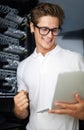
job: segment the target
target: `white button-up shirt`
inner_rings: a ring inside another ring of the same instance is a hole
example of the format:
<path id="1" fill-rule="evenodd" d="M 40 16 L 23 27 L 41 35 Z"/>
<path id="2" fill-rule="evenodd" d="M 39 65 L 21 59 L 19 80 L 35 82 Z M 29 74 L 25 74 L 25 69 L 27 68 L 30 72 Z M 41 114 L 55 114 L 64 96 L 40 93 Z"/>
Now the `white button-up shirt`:
<path id="1" fill-rule="evenodd" d="M 44 110 L 47 110 L 49 108 L 52 101 L 53 95 L 56 85 L 58 74 L 63 72 L 80 71 L 78 70 L 84 71 L 84 60 L 82 56 L 81 58 L 81 55 L 74 52 L 72 52 L 68 50 L 62 49 L 60 46 L 56 45 L 56 46 L 53 50 L 49 52 L 44 56 L 40 53 L 37 53 L 35 48 L 35 50 L 32 55 L 31 55 L 20 63 L 18 67 L 17 73 L 18 91 L 25 89 L 29 94 L 30 106 L 30 116 L 29 121 L 26 127 L 27 130 L 78 130 L 79 128 L 78 120 L 71 117 L 67 115 L 62 115 L 47 113 L 49 112 Z"/>

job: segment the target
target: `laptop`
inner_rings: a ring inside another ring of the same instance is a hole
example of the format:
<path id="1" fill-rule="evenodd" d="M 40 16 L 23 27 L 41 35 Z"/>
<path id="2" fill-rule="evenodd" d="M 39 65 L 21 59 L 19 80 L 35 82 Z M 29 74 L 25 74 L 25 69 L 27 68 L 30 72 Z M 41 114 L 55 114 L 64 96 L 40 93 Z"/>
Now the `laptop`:
<path id="1" fill-rule="evenodd" d="M 53 108 L 57 107 L 52 104 L 56 101 L 59 101 L 71 103 L 75 103 L 76 101 L 74 97 L 74 93 L 77 92 L 81 97 L 82 98 L 84 99 L 84 71 L 78 71 L 76 72 L 65 72 L 58 75 L 58 78 L 54 94 L 51 107 L 51 108 L 55 109 Z"/>

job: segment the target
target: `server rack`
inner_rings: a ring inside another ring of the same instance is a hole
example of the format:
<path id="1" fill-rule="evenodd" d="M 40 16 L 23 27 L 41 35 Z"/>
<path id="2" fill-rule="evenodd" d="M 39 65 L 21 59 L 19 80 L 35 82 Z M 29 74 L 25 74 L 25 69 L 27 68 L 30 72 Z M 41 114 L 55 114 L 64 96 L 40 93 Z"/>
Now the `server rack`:
<path id="1" fill-rule="evenodd" d="M 34 48 L 32 42 L 33 44 L 32 34 L 31 36 L 28 20 L 28 14 L 30 11 L 38 2 L 37 0 L 35 1 L 30 2 L 30 0 L 19 0 L 10 0 L 4 1 L 6 0 L 1 0 L 0 3 L 0 85 L 0 119 L 1 129 L 4 130 L 11 130 L 16 128 L 18 130 L 25 130 L 25 126 L 28 121 L 28 119 L 22 120 L 17 119 L 14 115 L 13 110 L 14 106 L 13 97 L 16 95 L 17 91 L 17 79 L 16 77 L 17 67 L 20 61 L 27 57 L 28 56 L 32 53 Z M 28 7 L 23 10 L 24 8 L 23 6 L 28 4 L 29 9 Z M 18 5 L 19 3 L 19 7 Z"/>

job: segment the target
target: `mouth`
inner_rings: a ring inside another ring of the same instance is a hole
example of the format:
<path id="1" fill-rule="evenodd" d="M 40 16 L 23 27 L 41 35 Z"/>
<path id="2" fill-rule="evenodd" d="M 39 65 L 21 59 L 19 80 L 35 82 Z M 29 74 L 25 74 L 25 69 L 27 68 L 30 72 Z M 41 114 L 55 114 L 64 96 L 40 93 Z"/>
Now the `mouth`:
<path id="1" fill-rule="evenodd" d="M 47 44 L 51 44 L 52 40 L 52 39 L 47 38 L 43 38 L 44 42 Z"/>

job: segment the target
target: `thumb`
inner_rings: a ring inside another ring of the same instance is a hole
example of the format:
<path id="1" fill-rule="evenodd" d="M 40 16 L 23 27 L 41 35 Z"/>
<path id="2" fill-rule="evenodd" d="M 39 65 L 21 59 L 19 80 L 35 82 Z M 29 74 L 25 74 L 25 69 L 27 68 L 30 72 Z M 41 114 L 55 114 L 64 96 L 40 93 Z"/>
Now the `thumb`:
<path id="1" fill-rule="evenodd" d="M 74 94 L 75 99 L 77 102 L 81 102 L 82 100 L 81 96 L 77 93 Z"/>

